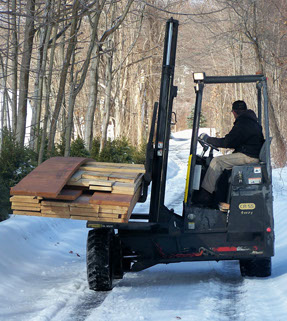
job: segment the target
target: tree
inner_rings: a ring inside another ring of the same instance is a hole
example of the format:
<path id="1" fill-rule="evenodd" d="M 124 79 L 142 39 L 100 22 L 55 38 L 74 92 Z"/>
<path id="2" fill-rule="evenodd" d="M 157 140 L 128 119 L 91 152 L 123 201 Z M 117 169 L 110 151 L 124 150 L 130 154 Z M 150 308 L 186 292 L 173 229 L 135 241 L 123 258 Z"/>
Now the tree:
<path id="1" fill-rule="evenodd" d="M 26 9 L 26 20 L 24 34 L 24 43 L 22 57 L 20 72 L 19 87 L 19 91 L 18 112 L 16 134 L 17 142 L 22 146 L 24 146 L 25 133 L 26 129 L 27 104 L 28 96 L 29 85 L 30 67 L 30 63 L 31 59 L 33 42 L 34 38 L 35 31 L 34 27 L 35 9 L 35 0 L 27 0 Z"/>
<path id="2" fill-rule="evenodd" d="M 280 16 L 280 6 L 284 4 L 280 0 L 273 3 L 266 1 L 261 1 L 245 0 L 240 2 L 233 0 L 229 0 L 224 4 L 228 5 L 232 12 L 233 22 L 234 23 L 233 30 L 238 30 L 239 26 L 241 31 L 240 35 L 244 36 L 246 42 L 254 49 L 255 67 L 255 71 L 265 75 L 273 81 L 269 81 L 269 94 L 268 98 L 270 122 L 271 131 L 273 134 L 276 146 L 273 149 L 278 156 L 274 159 L 277 165 L 281 166 L 285 164 L 287 160 L 287 147 L 283 134 L 280 130 L 278 112 L 279 108 L 275 104 L 272 84 L 278 82 L 278 73 L 275 79 L 274 74 L 270 69 L 270 66 L 277 69 L 280 67 L 278 63 L 279 57 L 281 50 L 279 50 L 279 54 L 272 48 L 278 48 L 280 43 L 281 39 L 276 21 Z"/>
<path id="3" fill-rule="evenodd" d="M 91 82 L 90 87 L 90 91 L 88 107 L 85 116 L 85 142 L 88 150 L 90 150 L 93 137 L 93 126 L 94 116 L 96 108 L 98 91 L 98 78 L 99 58 L 99 54 L 100 46 L 94 48 L 95 56 L 96 54 L 96 59 L 93 64 L 91 69 L 90 76 Z M 110 28 L 105 30 L 100 38 L 99 37 L 98 42 L 101 46 L 106 40 L 106 39 L 118 29 L 124 20 L 134 0 L 128 0 L 125 7 L 123 9 L 122 13 L 114 22 Z M 98 24 L 98 19 L 101 17 L 97 17 L 96 21 Z"/>
<path id="4" fill-rule="evenodd" d="M 79 10 L 80 4 L 79 0 L 75 0 L 72 7 L 71 17 L 72 21 L 71 23 L 70 32 L 67 49 L 64 62 L 62 67 L 60 76 L 59 89 L 57 94 L 57 98 L 52 118 L 51 122 L 51 126 L 49 135 L 48 146 L 48 153 L 51 155 L 54 149 L 54 140 L 56 131 L 56 127 L 64 95 L 67 76 L 71 58 L 73 53 L 76 46 L 76 37 L 78 30 L 79 14 Z"/>

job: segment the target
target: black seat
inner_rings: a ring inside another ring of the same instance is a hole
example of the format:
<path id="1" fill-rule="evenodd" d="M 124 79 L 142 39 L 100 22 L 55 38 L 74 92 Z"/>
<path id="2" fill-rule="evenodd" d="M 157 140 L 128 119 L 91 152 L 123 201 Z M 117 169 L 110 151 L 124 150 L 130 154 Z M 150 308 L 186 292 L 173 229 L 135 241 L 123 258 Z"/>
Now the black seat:
<path id="1" fill-rule="evenodd" d="M 267 155 L 266 150 L 267 146 L 267 142 L 266 139 L 262 146 L 259 154 L 259 161 L 262 163 L 266 163 L 267 161 Z M 271 144 L 272 138 L 273 137 L 269 137 L 269 144 Z"/>

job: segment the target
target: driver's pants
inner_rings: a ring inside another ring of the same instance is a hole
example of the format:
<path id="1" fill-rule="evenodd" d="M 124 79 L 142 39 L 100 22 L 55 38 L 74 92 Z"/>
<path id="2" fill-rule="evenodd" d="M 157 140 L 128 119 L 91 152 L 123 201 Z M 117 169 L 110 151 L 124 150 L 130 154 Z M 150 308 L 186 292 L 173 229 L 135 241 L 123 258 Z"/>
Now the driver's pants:
<path id="1" fill-rule="evenodd" d="M 242 165 L 252 163 L 258 163 L 260 159 L 250 157 L 242 153 L 235 153 L 231 154 L 225 155 L 214 157 L 210 163 L 210 164 L 206 173 L 201 186 L 207 191 L 212 194 L 215 191 L 216 183 L 218 179 L 224 170 L 225 169 L 232 169 L 232 167 L 238 165 Z"/>

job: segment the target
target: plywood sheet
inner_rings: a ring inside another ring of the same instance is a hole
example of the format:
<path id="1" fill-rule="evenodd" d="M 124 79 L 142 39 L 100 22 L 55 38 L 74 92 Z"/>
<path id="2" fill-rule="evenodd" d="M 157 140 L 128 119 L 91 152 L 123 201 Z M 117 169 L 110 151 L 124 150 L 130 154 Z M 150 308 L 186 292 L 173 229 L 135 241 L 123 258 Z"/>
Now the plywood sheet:
<path id="1" fill-rule="evenodd" d="M 70 178 L 77 170 L 83 163 L 87 162 L 88 158 L 76 157 L 54 157 L 47 160 L 41 164 L 25 177 L 15 186 L 11 188 L 10 193 L 12 195 L 19 195 L 40 196 L 48 198 L 56 198 L 66 183 Z"/>

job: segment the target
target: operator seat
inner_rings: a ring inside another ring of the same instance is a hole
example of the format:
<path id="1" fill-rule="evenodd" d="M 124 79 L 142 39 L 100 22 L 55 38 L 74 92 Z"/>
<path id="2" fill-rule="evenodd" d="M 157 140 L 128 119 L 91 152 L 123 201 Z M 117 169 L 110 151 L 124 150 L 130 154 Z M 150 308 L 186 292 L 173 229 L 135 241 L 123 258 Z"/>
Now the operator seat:
<path id="1" fill-rule="evenodd" d="M 215 194 L 215 202 L 218 203 L 220 202 L 229 203 L 231 190 L 230 185 L 231 179 L 232 169 L 229 170 L 225 169 L 219 178 L 216 185 Z M 267 160 L 266 158 L 267 156 L 266 150 L 267 146 L 267 141 L 265 140 L 261 148 L 259 155 L 259 164 L 263 164 L 262 165 L 266 164 Z M 247 165 L 249 166 L 256 165 L 256 163 L 251 163 Z M 271 144 L 272 137 L 270 137 L 269 141 Z M 242 165 L 240 166 L 244 166 L 246 165 Z"/>

